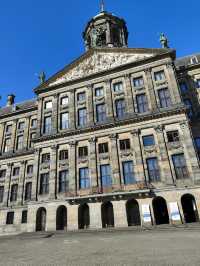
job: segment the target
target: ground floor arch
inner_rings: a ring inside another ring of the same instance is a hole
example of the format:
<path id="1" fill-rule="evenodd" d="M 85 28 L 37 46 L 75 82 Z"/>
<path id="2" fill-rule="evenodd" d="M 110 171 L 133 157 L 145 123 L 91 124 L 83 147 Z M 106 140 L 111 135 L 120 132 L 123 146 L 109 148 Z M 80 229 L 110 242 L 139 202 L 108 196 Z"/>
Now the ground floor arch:
<path id="1" fill-rule="evenodd" d="M 188 223 L 198 222 L 199 221 L 198 210 L 197 212 L 196 202 L 194 196 L 190 194 L 185 194 L 181 197 L 181 201 L 184 217 L 185 222 Z"/>
<path id="2" fill-rule="evenodd" d="M 36 231 L 45 231 L 46 229 L 46 209 L 43 207 L 42 207 L 37 210 L 36 219 Z"/>
<path id="3" fill-rule="evenodd" d="M 89 206 L 86 204 L 82 204 L 84 205 L 80 205 L 78 211 L 78 225 L 79 229 L 85 229 L 89 228 L 90 223 L 90 219 Z"/>
<path id="4" fill-rule="evenodd" d="M 56 230 L 66 230 L 67 226 L 67 209 L 63 204 L 61 207 L 60 205 L 57 209 L 56 214 Z"/>
<path id="5" fill-rule="evenodd" d="M 126 208 L 127 220 L 128 226 L 134 226 L 141 225 L 140 213 L 139 206 L 138 202 L 134 199 L 130 200 L 128 200 L 126 204 Z"/>
<path id="6" fill-rule="evenodd" d="M 169 224 L 169 218 L 167 206 L 165 199 L 161 197 L 158 197 L 154 198 L 152 203 L 153 207 L 154 214 L 155 220 L 155 222 L 157 225 L 162 224 Z"/>
<path id="7" fill-rule="evenodd" d="M 110 227 L 114 227 L 114 217 L 113 204 L 110 202 L 106 202 L 102 204 L 101 209 L 102 223 L 102 227 L 105 228 Z"/>

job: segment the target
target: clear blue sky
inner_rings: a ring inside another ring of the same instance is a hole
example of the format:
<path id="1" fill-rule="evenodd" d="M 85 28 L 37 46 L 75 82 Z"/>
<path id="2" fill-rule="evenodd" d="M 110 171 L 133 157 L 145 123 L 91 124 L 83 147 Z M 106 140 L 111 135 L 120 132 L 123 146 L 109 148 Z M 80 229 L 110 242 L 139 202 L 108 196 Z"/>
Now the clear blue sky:
<path id="1" fill-rule="evenodd" d="M 99 0 L 21 0 L 1 0 L 0 8 L 0 94 L 3 98 L 0 102 L 1 106 L 5 104 L 7 94 L 11 92 L 15 93 L 17 97 L 15 101 L 19 102 L 34 97 L 32 89 L 38 85 L 38 81 L 35 74 L 43 70 L 47 73 L 47 77 L 49 77 L 84 52 L 82 37 L 82 32 L 88 20 L 99 12 Z M 182 56 L 198 52 L 200 52 L 200 18 L 199 14 L 200 4 L 200 0 L 168 0 L 164 1 L 156 0 L 105 0 L 106 4 L 106 10 L 124 18 L 127 22 L 130 35 L 129 38 L 129 47 L 159 47 L 159 32 L 165 32 L 170 41 L 170 46 L 177 50 L 177 56 Z"/>

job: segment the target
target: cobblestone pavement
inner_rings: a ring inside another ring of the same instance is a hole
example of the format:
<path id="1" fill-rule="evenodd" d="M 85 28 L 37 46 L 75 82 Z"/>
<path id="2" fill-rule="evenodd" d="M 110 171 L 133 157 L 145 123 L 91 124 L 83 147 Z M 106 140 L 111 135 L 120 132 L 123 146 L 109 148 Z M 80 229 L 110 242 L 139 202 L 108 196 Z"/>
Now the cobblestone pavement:
<path id="1" fill-rule="evenodd" d="M 86 232 L 51 234 L 35 234 L 4 237 L 0 237 L 0 265 L 6 266 L 23 265 L 48 265 L 87 266 L 106 265 L 110 266 L 127 265 L 155 265 L 153 266 L 162 265 L 200 265 L 200 228 L 188 229 L 180 228 L 182 229 L 156 229 L 147 231 L 135 230 L 123 230 L 103 232 L 104 231 L 94 232 Z"/>

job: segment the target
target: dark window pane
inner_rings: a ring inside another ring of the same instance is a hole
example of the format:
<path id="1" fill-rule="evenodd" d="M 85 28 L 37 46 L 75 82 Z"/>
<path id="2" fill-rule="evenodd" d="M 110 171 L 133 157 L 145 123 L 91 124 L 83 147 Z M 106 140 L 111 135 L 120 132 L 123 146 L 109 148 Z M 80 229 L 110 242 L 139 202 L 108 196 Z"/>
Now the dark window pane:
<path id="1" fill-rule="evenodd" d="M 166 108 L 171 106 L 171 99 L 168 88 L 163 88 L 165 89 L 160 89 L 158 92 L 160 104 L 161 109 L 162 108 Z"/>
<path id="2" fill-rule="evenodd" d="M 179 134 L 177 130 L 175 131 L 173 131 L 167 132 L 167 136 L 168 142 L 176 142 L 180 140 L 179 138 Z"/>
<path id="3" fill-rule="evenodd" d="M 49 192 L 49 173 L 43 173 L 45 174 L 41 174 L 40 181 L 40 194 L 48 194 Z"/>
<path id="4" fill-rule="evenodd" d="M 105 104 L 98 104 L 100 105 L 96 105 L 96 116 L 97 122 L 102 122 L 106 121 L 106 108 Z"/>
<path id="5" fill-rule="evenodd" d="M 79 147 L 78 151 L 79 157 L 87 157 L 88 155 L 88 147 L 86 146 L 82 147 Z"/>
<path id="6" fill-rule="evenodd" d="M 11 192 L 10 201 L 12 202 L 17 201 L 18 186 L 19 185 L 15 184 L 11 186 Z"/>
<path id="7" fill-rule="evenodd" d="M 178 155 L 173 155 L 172 158 L 175 170 L 177 180 L 178 179 L 184 179 L 189 177 L 188 174 L 188 172 L 185 159 L 184 154 L 176 154 Z"/>
<path id="8" fill-rule="evenodd" d="M 8 212 L 7 215 L 6 224 L 9 224 L 7 225 L 12 224 L 13 224 L 14 220 L 14 212 Z"/>
<path id="9" fill-rule="evenodd" d="M 130 145 L 130 140 L 128 139 L 123 139 L 125 140 L 120 140 L 120 150 L 127 150 L 131 148 Z"/>
<path id="10" fill-rule="evenodd" d="M 26 224 L 27 222 L 27 216 L 28 212 L 29 211 L 26 210 L 22 211 L 22 217 L 21 222 L 22 224 Z"/>
<path id="11" fill-rule="evenodd" d="M 148 105 L 147 98 L 145 94 L 139 94 L 141 95 L 137 95 L 136 98 L 138 111 L 139 113 L 143 113 L 148 111 Z"/>
<path id="12" fill-rule="evenodd" d="M 151 158 L 147 159 L 147 165 L 149 178 L 149 182 L 156 182 L 160 181 L 160 172 L 159 170 L 157 158 Z"/>
<path id="13" fill-rule="evenodd" d="M 151 146 L 155 145 L 154 136 L 153 135 L 149 135 L 147 136 L 143 136 L 143 145 L 146 146 Z"/>
<path id="14" fill-rule="evenodd" d="M 100 144 L 99 145 L 99 151 L 100 155 L 102 153 L 108 153 L 109 149 L 108 151 L 108 143 L 102 143 Z"/>
<path id="15" fill-rule="evenodd" d="M 25 193 L 25 200 L 31 200 L 32 188 L 32 182 L 28 182 L 27 184 L 26 182 Z"/>
<path id="16" fill-rule="evenodd" d="M 115 103 L 116 110 L 116 114 L 118 118 L 123 118 L 125 116 L 126 110 L 125 104 L 125 100 L 121 99 L 122 100 L 116 100 Z"/>
<path id="17" fill-rule="evenodd" d="M 64 193 L 68 191 L 69 184 L 68 175 L 68 170 L 62 170 L 64 171 L 60 171 L 59 174 L 59 191 L 60 193 Z"/>
<path id="18" fill-rule="evenodd" d="M 80 168 L 79 171 L 79 185 L 80 189 L 85 189 L 90 188 L 90 182 L 89 173 L 89 169 L 87 168 Z"/>
<path id="19" fill-rule="evenodd" d="M 79 109 L 78 112 L 78 126 L 85 126 L 87 123 L 87 112 L 86 108 L 81 108 L 83 109 Z"/>

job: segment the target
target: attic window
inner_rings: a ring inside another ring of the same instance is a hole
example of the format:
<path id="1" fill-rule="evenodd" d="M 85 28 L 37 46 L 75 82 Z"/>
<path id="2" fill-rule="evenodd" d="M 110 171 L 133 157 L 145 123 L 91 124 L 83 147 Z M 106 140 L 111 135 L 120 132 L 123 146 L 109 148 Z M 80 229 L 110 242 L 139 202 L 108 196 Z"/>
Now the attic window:
<path id="1" fill-rule="evenodd" d="M 198 60 L 196 56 L 195 56 L 191 58 L 191 64 L 197 64 L 198 62 Z"/>

